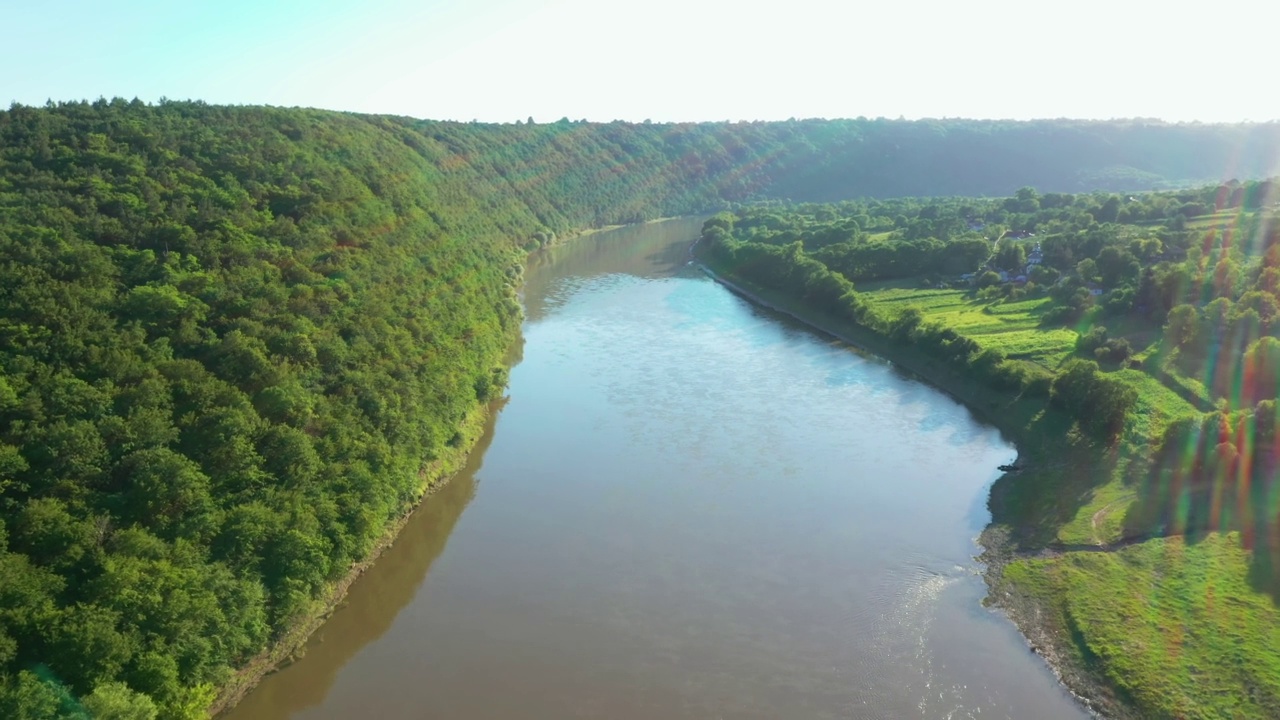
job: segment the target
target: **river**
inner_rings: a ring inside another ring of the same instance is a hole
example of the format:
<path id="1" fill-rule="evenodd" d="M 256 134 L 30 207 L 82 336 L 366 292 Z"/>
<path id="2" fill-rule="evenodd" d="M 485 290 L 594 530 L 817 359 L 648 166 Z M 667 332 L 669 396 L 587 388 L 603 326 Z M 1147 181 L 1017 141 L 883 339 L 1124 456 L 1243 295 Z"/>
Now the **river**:
<path id="1" fill-rule="evenodd" d="M 533 257 L 523 291 L 527 316 L 508 391 L 465 471 L 425 502 L 392 548 L 353 587 L 346 602 L 308 643 L 304 658 L 270 676 L 226 717 L 232 720 L 387 718 L 1035 718 L 1046 720 L 1087 717 L 1005 618 L 984 608 L 976 537 L 990 519 L 984 502 L 999 465 L 1017 455 L 1008 441 L 949 397 L 900 373 L 890 365 L 735 296 L 688 264 L 687 249 L 701 222 L 685 219 L 598 233 Z"/>

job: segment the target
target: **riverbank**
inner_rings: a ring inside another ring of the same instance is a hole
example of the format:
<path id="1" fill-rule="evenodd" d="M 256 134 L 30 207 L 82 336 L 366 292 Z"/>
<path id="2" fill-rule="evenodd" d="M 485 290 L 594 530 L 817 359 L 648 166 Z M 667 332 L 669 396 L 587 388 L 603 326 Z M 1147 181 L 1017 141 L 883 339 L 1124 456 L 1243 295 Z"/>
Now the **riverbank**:
<path id="1" fill-rule="evenodd" d="M 1041 599 L 1004 579 L 1004 571 L 1009 562 L 1020 557 L 1034 557 L 1039 551 L 1025 548 L 1048 545 L 1038 541 L 1041 528 L 1018 528 L 996 523 L 996 508 L 1016 506 L 1028 488 L 1052 483 L 1063 466 L 1062 456 L 1077 457 L 1089 449 L 1072 446 L 1066 438 L 1069 421 L 1044 408 L 1043 402 L 995 392 L 912 347 L 900 345 L 867 328 L 809 307 L 790 297 L 734 276 L 698 252 L 698 241 L 689 247 L 692 260 L 713 280 L 752 303 L 783 314 L 821 332 L 884 359 L 963 404 L 976 416 L 996 427 L 1013 442 L 1018 451 L 1017 471 L 1006 473 L 993 484 L 988 502 L 992 508 L 993 522 L 979 537 L 983 574 L 989 593 L 983 604 L 1004 613 L 1026 639 L 1030 651 L 1040 655 L 1067 691 L 1090 713 L 1123 720 L 1133 714 L 1080 657 L 1066 630 L 1053 620 L 1057 615 L 1045 607 Z"/>
<path id="2" fill-rule="evenodd" d="M 463 440 L 452 447 L 445 447 L 438 458 L 424 466 L 419 473 L 421 484 L 415 499 L 405 507 L 403 512 L 389 524 L 366 558 L 355 564 L 319 598 L 315 600 L 311 609 L 293 626 L 261 653 L 235 672 L 221 688 L 208 713 L 212 718 L 228 712 L 267 676 L 300 658 L 303 647 L 310 638 L 342 604 L 352 584 L 362 576 L 396 540 L 404 526 L 425 500 L 449 482 L 465 465 L 470 454 L 483 434 L 485 422 L 496 401 L 476 404 L 457 430 Z"/>
<path id="3" fill-rule="evenodd" d="M 444 447 L 440 457 L 423 467 L 419 474 L 421 485 L 414 500 L 387 527 L 366 558 L 355 564 L 321 596 L 296 624 L 291 627 L 266 649 L 232 674 L 231 678 L 221 687 L 207 713 L 212 717 L 223 715 L 232 709 L 267 676 L 299 659 L 306 643 L 343 603 L 350 588 L 395 542 L 404 526 L 427 498 L 442 487 L 463 467 L 483 432 L 484 425 L 493 403 L 479 403 L 464 420 L 457 431 L 463 440 L 454 447 Z M 553 250 L 596 234 L 627 227 L 621 224 L 584 229 L 553 238 L 550 243 L 526 254 L 522 267 L 539 254 Z M 641 223 L 645 225 L 672 219 L 663 217 Z M 510 365 L 511 356 L 502 365 Z"/>
<path id="4" fill-rule="evenodd" d="M 989 591 L 983 606 L 999 611 L 1009 619 L 1023 636 L 1031 652 L 1040 655 L 1065 689 L 1093 716 L 1110 720 L 1127 720 L 1138 717 L 1130 706 L 1117 698 L 1108 684 L 1081 661 L 1069 636 L 1069 629 L 1060 627 L 1054 619 L 1058 616 L 1048 608 L 1041 598 L 1022 590 L 1004 576 L 1010 562 L 1028 556 L 1015 550 L 1007 527 L 992 524 L 985 528 L 978 540 L 983 550 L 977 559 L 983 564 L 983 577 Z"/>

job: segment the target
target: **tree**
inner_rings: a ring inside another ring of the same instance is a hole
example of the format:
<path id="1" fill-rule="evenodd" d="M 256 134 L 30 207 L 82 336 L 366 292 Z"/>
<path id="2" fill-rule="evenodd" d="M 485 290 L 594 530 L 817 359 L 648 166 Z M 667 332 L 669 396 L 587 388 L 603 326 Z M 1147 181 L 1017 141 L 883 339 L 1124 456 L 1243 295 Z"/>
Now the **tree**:
<path id="1" fill-rule="evenodd" d="M 1091 258 L 1086 258 L 1077 263 L 1075 270 L 1078 276 L 1081 280 L 1087 283 L 1092 282 L 1096 279 L 1098 272 L 1097 263 Z"/>
<path id="2" fill-rule="evenodd" d="M 1113 338 L 1108 340 L 1098 347 L 1093 351 L 1096 358 L 1101 362 L 1122 363 L 1132 356 L 1133 352 L 1132 348 L 1129 342 L 1126 338 Z"/>
<path id="3" fill-rule="evenodd" d="M 97 685 L 94 690 L 83 702 L 84 708 L 94 720 L 155 720 L 158 714 L 158 709 L 150 697 L 133 691 L 123 682 L 108 682 Z"/>
<path id="4" fill-rule="evenodd" d="M 1132 282 L 1137 279 L 1141 271 L 1140 265 L 1137 259 L 1127 251 L 1113 246 L 1107 246 L 1101 251 L 1096 260 L 1096 269 L 1101 278 L 1102 284 L 1108 287 L 1114 287 L 1122 283 Z"/>
<path id="5" fill-rule="evenodd" d="M 1122 429 L 1128 413 L 1137 402 L 1137 391 L 1124 382 L 1100 373 L 1097 364 L 1092 361 L 1075 359 L 1067 362 L 1055 377 L 1051 387 L 1051 400 L 1075 416 L 1082 426 L 1099 437 L 1109 441 L 1115 438 Z"/>
<path id="6" fill-rule="evenodd" d="M 999 267 L 1006 270 L 1019 272 L 1026 264 L 1026 251 L 1023 244 L 1005 238 L 999 242 L 994 263 Z"/>
<path id="7" fill-rule="evenodd" d="M 1136 257 L 1144 261 L 1151 262 L 1158 258 L 1163 251 L 1163 245 L 1160 239 L 1156 238 L 1143 238 L 1134 240 L 1130 243 L 1129 252 Z"/>
<path id="8" fill-rule="evenodd" d="M 1051 285 L 1057 281 L 1061 275 L 1058 271 L 1051 267 L 1041 264 L 1033 265 L 1030 274 L 1031 281 L 1043 286 Z"/>
<path id="9" fill-rule="evenodd" d="M 1136 390 L 1123 381 L 1095 374 L 1095 380 L 1089 390 L 1087 405 L 1083 418 L 1084 422 L 1094 433 L 1107 440 L 1113 440 L 1122 430 L 1128 414 L 1136 403 L 1138 395 Z"/>
<path id="10" fill-rule="evenodd" d="M 1028 187 L 1023 187 L 1016 191 L 1014 197 L 1005 201 L 1003 208 L 1012 213 L 1017 213 L 1028 214 L 1037 212 L 1041 207 L 1038 193 L 1034 188 Z"/>
<path id="11" fill-rule="evenodd" d="M 1093 212 L 1095 220 L 1100 223 L 1113 223 L 1118 222 L 1121 202 L 1119 197 L 1112 195 L 1107 198 L 1097 210 Z"/>
<path id="12" fill-rule="evenodd" d="M 1185 346 L 1196 338 L 1199 330 L 1200 316 L 1196 308 L 1188 304 L 1183 304 L 1174 307 L 1169 313 L 1164 329 L 1164 336 L 1167 343 L 1174 348 L 1181 348 Z"/>
<path id="13" fill-rule="evenodd" d="M 55 681 L 43 679 L 34 672 L 24 670 L 18 673 L 16 681 L 11 688 L 0 687 L 0 716 L 17 720 L 64 720 L 69 714 L 64 710 L 69 704 L 69 694 L 64 687 Z"/>
<path id="14" fill-rule="evenodd" d="M 85 693 L 101 682 L 109 682 L 118 675 L 133 653 L 136 646 L 132 639 L 119 631 L 121 616 L 113 611 L 93 604 L 76 604 L 51 614 L 41 620 L 41 655 L 56 675 L 75 691 Z"/>
<path id="15" fill-rule="evenodd" d="M 1234 306 L 1230 299 L 1225 297 L 1217 297 L 1204 307 L 1202 316 L 1204 320 L 1202 327 L 1208 335 L 1204 340 L 1211 341 L 1215 339 L 1219 340 L 1227 333 Z"/>
<path id="16" fill-rule="evenodd" d="M 214 511 L 214 504 L 210 495 L 209 479 L 192 460 L 167 448 L 149 448 L 134 452 L 122 459 L 116 471 L 123 487 L 122 519 L 127 523 L 137 523 L 153 530 L 162 537 L 174 538 L 182 528 L 194 532 L 198 526 L 211 527 L 213 522 L 208 516 Z"/>
<path id="17" fill-rule="evenodd" d="M 1083 335 L 1081 335 L 1077 338 L 1076 347 L 1078 351 L 1088 354 L 1092 354 L 1097 349 L 1103 346 L 1109 338 L 1107 328 L 1100 325 L 1096 325 Z"/>
<path id="18" fill-rule="evenodd" d="M 1068 361 L 1056 375 L 1051 388 L 1051 397 L 1056 403 L 1074 414 L 1078 414 L 1086 405 L 1088 394 L 1098 369 L 1096 363 L 1077 359 Z"/>
<path id="19" fill-rule="evenodd" d="M 895 339 L 904 342 L 910 339 L 910 338 L 923 321 L 923 314 L 917 307 L 908 307 L 902 311 L 892 325 L 891 334 Z"/>
<path id="20" fill-rule="evenodd" d="M 1251 309 L 1257 312 L 1262 322 L 1268 325 L 1275 321 L 1280 314 L 1280 303 L 1274 294 L 1263 291 L 1253 290 L 1243 294 L 1235 304 L 1236 312 Z"/>
<path id="21" fill-rule="evenodd" d="M 991 254 L 990 243 L 980 238 L 960 239 L 947 243 L 941 251 L 938 266 L 939 271 L 946 274 L 955 274 L 971 272 L 982 265 Z"/>
<path id="22" fill-rule="evenodd" d="M 1252 344 L 1244 355 L 1244 379 L 1242 392 L 1248 396 L 1243 399 L 1247 404 L 1255 404 L 1264 400 L 1275 399 L 1280 388 L 1280 340 L 1273 337 L 1263 337 Z"/>

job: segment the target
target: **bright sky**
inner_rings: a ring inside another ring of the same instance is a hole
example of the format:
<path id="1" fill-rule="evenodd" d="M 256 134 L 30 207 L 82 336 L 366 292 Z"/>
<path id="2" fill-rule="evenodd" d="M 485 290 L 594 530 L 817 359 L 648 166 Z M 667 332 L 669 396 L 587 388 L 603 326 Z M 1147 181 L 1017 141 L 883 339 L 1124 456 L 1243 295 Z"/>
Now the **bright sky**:
<path id="1" fill-rule="evenodd" d="M 213 103 L 295 105 L 441 119 L 509 121 L 520 119 L 730 120 L 822 117 L 1161 118 L 1171 121 L 1280 120 L 1280 98 L 1268 82 L 1275 59 L 1271 0 L 1185 4 L 1139 0 L 1074 0 L 1065 3 L 1016 0 L 771 0 L 651 0 L 621 4 L 604 0 L 183 0 L 0 0 L 0 100 L 27 104 L 104 97 L 200 99 Z"/>

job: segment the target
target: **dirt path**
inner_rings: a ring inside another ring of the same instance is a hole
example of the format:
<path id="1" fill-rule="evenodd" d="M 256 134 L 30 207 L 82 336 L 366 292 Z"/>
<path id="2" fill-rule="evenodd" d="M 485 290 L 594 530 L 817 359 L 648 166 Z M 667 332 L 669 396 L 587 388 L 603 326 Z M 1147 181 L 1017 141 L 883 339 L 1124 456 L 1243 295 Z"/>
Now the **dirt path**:
<path id="1" fill-rule="evenodd" d="M 1108 511 L 1119 501 L 1112 501 L 1093 514 L 1091 521 L 1092 535 L 1094 543 L 1100 547 L 1107 545 L 1098 534 L 1098 526 L 1100 521 L 1106 518 Z"/>

